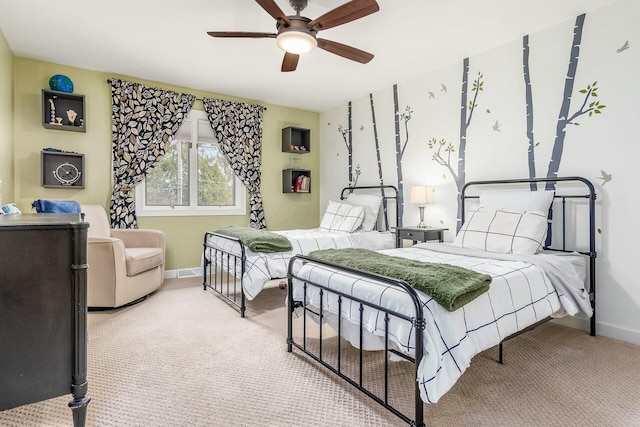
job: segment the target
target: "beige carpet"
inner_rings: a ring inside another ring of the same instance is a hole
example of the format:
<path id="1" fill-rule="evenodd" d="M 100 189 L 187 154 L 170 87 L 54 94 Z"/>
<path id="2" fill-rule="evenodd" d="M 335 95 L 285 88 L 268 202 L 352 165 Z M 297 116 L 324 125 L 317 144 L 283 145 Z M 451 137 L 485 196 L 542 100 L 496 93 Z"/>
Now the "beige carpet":
<path id="1" fill-rule="evenodd" d="M 298 353 L 286 353 L 286 317 L 283 305 L 285 292 L 276 288 L 266 289 L 250 306 L 245 320 L 209 291 L 203 291 L 199 278 L 167 280 L 162 288 L 142 303 L 125 309 L 89 313 L 89 390 L 92 400 L 88 408 L 87 425 L 93 426 L 401 426 L 405 424 L 348 384 L 315 365 Z M 425 405 L 425 421 L 431 426 L 640 426 L 640 347 L 601 337 L 591 337 L 583 332 L 552 324 L 548 324 L 509 342 L 505 347 L 506 365 L 496 364 L 497 349 L 491 349 L 475 357 L 470 367 L 449 393 L 436 405 Z M 71 412 L 67 405 L 70 395 L 0 412 L 0 426 L 71 426 Z M 401 404 L 410 405 L 410 380 L 406 364 L 392 364 L 395 374 L 391 384 Z M 379 366 L 381 362 L 376 355 L 369 355 L 370 364 Z M 324 348 L 329 353 L 336 340 L 329 340 Z M 367 374 L 364 380 L 373 383 L 377 381 Z"/>

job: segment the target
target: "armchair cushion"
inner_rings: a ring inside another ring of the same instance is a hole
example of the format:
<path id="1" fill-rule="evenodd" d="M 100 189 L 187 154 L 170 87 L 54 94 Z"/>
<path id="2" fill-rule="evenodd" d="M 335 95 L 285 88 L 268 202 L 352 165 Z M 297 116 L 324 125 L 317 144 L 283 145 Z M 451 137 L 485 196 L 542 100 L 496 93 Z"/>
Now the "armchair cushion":
<path id="1" fill-rule="evenodd" d="M 164 256 L 162 248 L 125 248 L 125 252 L 127 272 L 127 276 L 131 277 L 143 272 L 162 265 L 164 262 Z"/>

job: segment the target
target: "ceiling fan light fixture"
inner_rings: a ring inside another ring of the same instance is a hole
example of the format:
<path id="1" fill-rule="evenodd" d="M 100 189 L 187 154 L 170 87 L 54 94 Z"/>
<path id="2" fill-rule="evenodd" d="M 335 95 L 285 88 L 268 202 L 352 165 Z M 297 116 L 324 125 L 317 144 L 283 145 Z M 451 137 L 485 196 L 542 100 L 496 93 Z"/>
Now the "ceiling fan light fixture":
<path id="1" fill-rule="evenodd" d="M 317 46 L 317 39 L 307 32 L 293 31 L 284 31 L 277 35 L 276 42 L 279 47 L 286 52 L 294 54 L 301 54 L 313 51 Z"/>

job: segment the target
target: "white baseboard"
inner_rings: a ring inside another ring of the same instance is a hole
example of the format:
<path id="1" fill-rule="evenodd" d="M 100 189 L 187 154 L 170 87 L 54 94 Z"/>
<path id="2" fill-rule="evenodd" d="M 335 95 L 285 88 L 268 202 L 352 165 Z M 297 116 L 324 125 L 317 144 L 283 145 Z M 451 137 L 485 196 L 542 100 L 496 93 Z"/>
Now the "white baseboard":
<path id="1" fill-rule="evenodd" d="M 636 331 L 618 326 L 611 325 L 606 323 L 597 323 L 596 330 L 598 335 L 606 336 L 617 340 L 626 342 L 637 345 L 640 345 L 640 331 Z"/>
<path id="2" fill-rule="evenodd" d="M 640 345 L 640 331 L 636 331 L 602 322 L 596 322 L 596 336 L 603 336 L 637 345 Z M 566 316 L 566 317 L 554 320 L 553 322 L 566 326 L 589 332 L 590 328 L 590 322 L 588 319 Z"/>

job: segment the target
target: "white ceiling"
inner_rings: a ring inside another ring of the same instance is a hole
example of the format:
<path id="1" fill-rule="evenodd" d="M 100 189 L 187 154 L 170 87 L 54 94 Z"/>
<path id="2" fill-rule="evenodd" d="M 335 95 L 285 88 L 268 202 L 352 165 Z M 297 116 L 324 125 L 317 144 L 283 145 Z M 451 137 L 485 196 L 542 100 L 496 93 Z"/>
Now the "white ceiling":
<path id="1" fill-rule="evenodd" d="M 360 64 L 318 49 L 301 57 L 296 72 L 280 73 L 283 52 L 276 46 L 274 39 L 224 39 L 207 36 L 206 31 L 242 31 L 275 32 L 275 20 L 252 0 L 1 0 L 0 5 L 0 28 L 15 55 L 93 70 L 111 72 L 171 84 L 320 112 L 450 64 L 559 23 L 573 20 L 577 14 L 591 11 L 620 0 L 378 0 L 380 11 L 350 23 L 320 32 L 319 37 L 343 43 L 373 53 L 376 57 L 367 64 Z M 344 3 L 347 0 L 311 0 L 302 15 L 313 19 Z M 286 0 L 275 0 L 285 14 L 295 14 Z"/>

